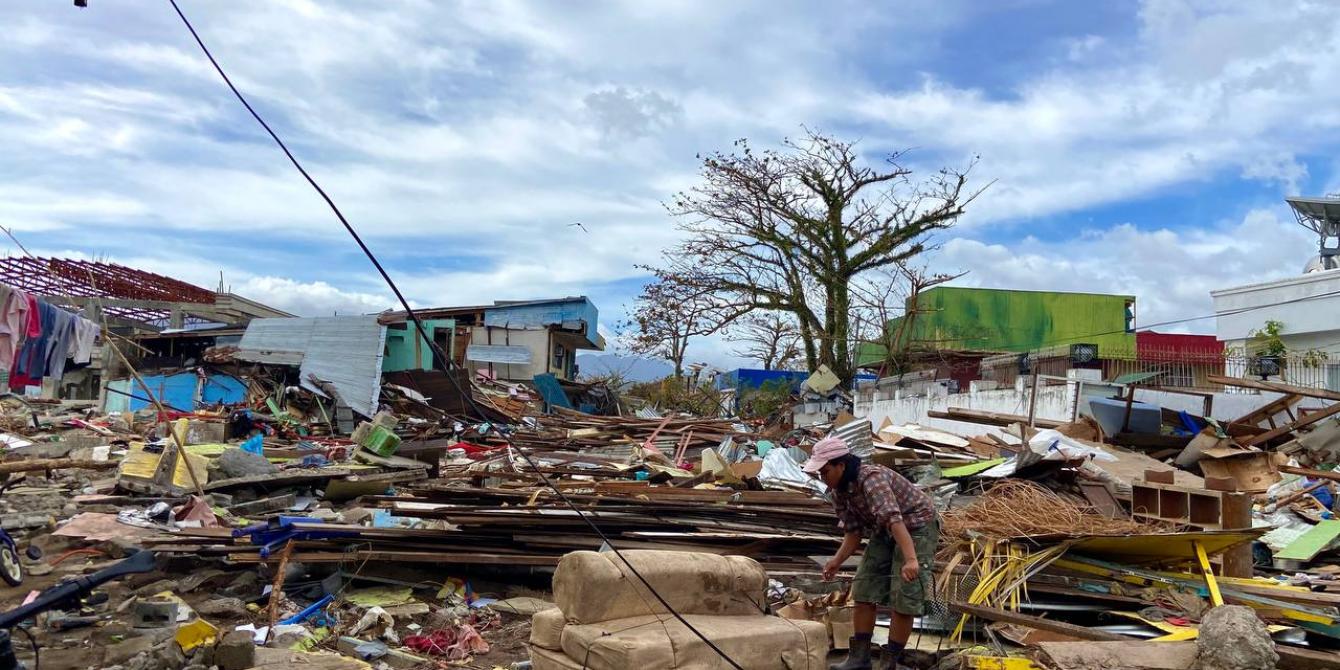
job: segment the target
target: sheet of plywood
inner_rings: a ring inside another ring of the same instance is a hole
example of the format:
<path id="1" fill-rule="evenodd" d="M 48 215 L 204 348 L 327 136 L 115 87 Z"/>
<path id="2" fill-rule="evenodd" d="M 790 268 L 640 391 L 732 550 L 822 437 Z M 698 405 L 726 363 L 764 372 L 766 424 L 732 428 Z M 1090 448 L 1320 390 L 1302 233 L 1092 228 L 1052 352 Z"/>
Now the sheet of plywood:
<path id="1" fill-rule="evenodd" d="M 1280 552 L 1276 554 L 1273 558 L 1287 560 L 1309 561 L 1340 537 L 1340 520 L 1329 520 L 1321 522 L 1289 544 Z"/>
<path id="2" fill-rule="evenodd" d="M 1145 470 L 1168 471 L 1174 472 L 1174 485 L 1197 489 L 1204 489 L 1204 482 L 1202 478 L 1137 452 L 1112 445 L 1098 445 L 1090 443 L 1090 445 L 1100 448 L 1115 457 L 1117 461 L 1093 461 L 1094 465 L 1109 473 L 1127 485 L 1143 479 Z"/>

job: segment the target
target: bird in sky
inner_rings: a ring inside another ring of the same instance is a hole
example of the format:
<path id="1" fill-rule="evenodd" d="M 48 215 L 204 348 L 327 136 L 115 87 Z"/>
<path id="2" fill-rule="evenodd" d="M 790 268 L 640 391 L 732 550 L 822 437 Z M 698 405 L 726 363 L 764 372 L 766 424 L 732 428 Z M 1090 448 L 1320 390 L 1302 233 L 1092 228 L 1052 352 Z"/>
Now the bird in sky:
<path id="1" fill-rule="evenodd" d="M 585 228 L 583 224 L 579 222 L 568 224 L 569 228 L 574 226 L 578 227 L 585 232 L 589 233 L 589 230 Z"/>

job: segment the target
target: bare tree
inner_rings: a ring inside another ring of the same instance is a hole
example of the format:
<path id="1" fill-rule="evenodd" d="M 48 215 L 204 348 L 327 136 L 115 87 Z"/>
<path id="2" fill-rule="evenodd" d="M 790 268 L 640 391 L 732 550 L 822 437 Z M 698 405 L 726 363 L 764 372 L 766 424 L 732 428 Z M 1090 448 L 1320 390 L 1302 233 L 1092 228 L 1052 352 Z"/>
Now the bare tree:
<path id="1" fill-rule="evenodd" d="M 736 320 L 727 329 L 730 339 L 739 345 L 731 351 L 734 355 L 758 361 L 764 370 L 785 369 L 801 359 L 799 330 L 790 314 L 780 312 L 751 313 Z"/>
<path id="2" fill-rule="evenodd" d="M 786 141 L 782 149 L 755 153 L 744 140 L 736 141 L 734 153 L 713 153 L 703 158 L 702 185 L 677 195 L 667 208 L 681 218 L 680 229 L 687 234 L 685 240 L 665 253 L 666 265 L 653 269 L 662 280 L 712 294 L 721 301 L 725 322 L 754 311 L 778 311 L 794 315 L 808 368 L 825 364 L 843 379 L 851 379 L 851 283 L 864 273 L 906 261 L 923 252 L 929 234 L 950 227 L 979 193 L 966 191 L 966 171 L 943 169 L 917 184 L 911 181 L 912 171 L 899 163 L 902 153 L 888 155 L 886 168 L 864 166 L 853 144 L 810 131 L 800 141 Z"/>
<path id="3" fill-rule="evenodd" d="M 683 378 L 685 357 L 690 339 L 712 334 L 720 328 L 720 321 L 717 317 L 718 309 L 711 295 L 688 286 L 657 280 L 645 286 L 639 295 L 628 320 L 619 325 L 625 336 L 626 347 L 633 353 L 668 360 L 674 365 L 674 377 Z"/>
<path id="4" fill-rule="evenodd" d="M 964 276 L 966 272 L 952 274 L 931 272 L 924 266 L 915 266 L 903 260 L 891 267 L 882 269 L 853 283 L 853 330 L 856 334 L 854 358 L 859 359 L 861 350 L 878 352 L 881 357 L 880 367 L 882 375 L 897 376 L 910 371 L 911 354 L 917 350 L 934 347 L 935 343 L 917 337 L 916 323 L 921 316 L 931 311 L 920 304 L 921 294 L 926 290 Z"/>

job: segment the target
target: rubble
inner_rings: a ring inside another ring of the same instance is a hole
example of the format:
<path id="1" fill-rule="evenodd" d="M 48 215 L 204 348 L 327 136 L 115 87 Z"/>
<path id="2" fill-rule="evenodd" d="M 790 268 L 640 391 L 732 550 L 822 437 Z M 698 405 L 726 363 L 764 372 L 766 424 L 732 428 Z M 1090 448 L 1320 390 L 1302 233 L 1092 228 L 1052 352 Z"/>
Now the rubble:
<path id="1" fill-rule="evenodd" d="M 41 558 L 21 556 L 25 583 L 0 594 L 14 608 L 31 592 L 113 564 L 138 549 L 154 552 L 157 569 L 103 585 L 104 601 L 89 597 L 36 617 L 30 629 L 44 656 L 91 668 L 413 667 L 451 663 L 487 667 L 692 667 L 715 657 L 622 573 L 621 559 L 642 567 L 662 597 L 735 654 L 778 657 L 758 667 L 822 667 L 827 650 L 845 648 L 852 626 L 847 590 L 851 564 L 835 583 L 819 580 L 820 566 L 841 543 L 824 485 L 798 469 L 817 439 L 839 434 L 865 459 L 895 468 L 933 495 L 943 521 L 934 598 L 910 649 L 919 666 L 990 667 L 1003 659 L 1058 668 L 1272 667 L 1340 668 L 1329 649 L 1340 645 L 1340 529 L 1332 470 L 1340 421 L 1323 410 L 1282 423 L 1278 415 L 1306 399 L 1337 401 L 1329 392 L 1252 380 L 1221 380 L 1283 394 L 1273 413 L 1257 411 L 1225 424 L 1180 412 L 1142 411 L 1141 421 L 1161 417 L 1165 434 L 1133 432 L 1109 415 L 1069 423 L 955 408 L 946 417 L 1005 430 L 961 435 L 914 424 L 876 426 L 845 411 L 843 392 L 825 374 L 814 375 L 792 411 L 752 420 L 637 409 L 610 388 L 548 379 L 529 384 L 484 374 L 388 372 L 366 414 L 343 411 L 337 386 L 298 376 L 329 368 L 329 352 L 308 351 L 288 364 L 225 345 L 198 361 L 196 379 L 235 379 L 237 392 L 228 403 L 101 413 L 87 402 L 25 400 L 0 405 L 6 487 L 0 521 L 21 548 L 38 547 Z M 575 645 L 589 645 L 593 657 L 577 659 Z M 683 658 L 663 659 L 668 640 Z M 797 415 L 822 421 L 795 428 Z"/>

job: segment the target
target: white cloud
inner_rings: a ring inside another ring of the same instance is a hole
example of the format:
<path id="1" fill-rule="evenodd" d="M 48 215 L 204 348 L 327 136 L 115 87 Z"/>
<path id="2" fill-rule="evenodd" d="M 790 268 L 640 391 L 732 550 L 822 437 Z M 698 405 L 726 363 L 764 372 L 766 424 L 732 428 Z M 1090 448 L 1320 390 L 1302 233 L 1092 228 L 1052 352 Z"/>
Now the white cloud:
<path id="1" fill-rule="evenodd" d="M 1213 314 L 1210 291 L 1300 274 L 1307 259 L 1316 252 L 1315 236 L 1298 226 L 1286 212 L 1278 209 L 1253 209 L 1237 222 L 1222 221 L 1187 230 L 1142 229 L 1130 224 L 1083 231 L 1070 241 L 1044 242 L 1031 238 L 1004 244 L 989 244 L 965 238 L 949 239 L 934 257 L 944 270 L 956 268 L 970 272 L 956 284 L 1007 289 L 1077 291 L 1136 295 L 1140 326 Z M 1215 332 L 1213 318 L 1157 328 L 1165 332 Z"/>
<path id="2" fill-rule="evenodd" d="M 707 4 L 637 0 L 601 4 L 405 0 L 381 3 L 242 0 L 185 7 L 223 65 L 422 305 L 579 293 L 632 278 L 678 236 L 659 202 L 696 181 L 694 156 L 747 136 L 764 147 L 808 124 L 857 139 L 871 152 L 912 147 L 920 166 L 959 165 L 980 154 L 978 178 L 999 180 L 971 209 L 961 233 L 995 240 L 1004 225 L 1141 198 L 1228 175 L 1294 192 L 1314 178 L 1304 158 L 1333 153 L 1340 110 L 1340 8 L 1330 3 L 1235 3 L 1150 0 L 1139 7 L 1139 34 L 1057 34 L 1042 69 L 980 87 L 946 35 L 974 19 L 977 3 L 918 0 L 893 8 L 877 3 L 742 2 Z M 222 85 L 168 7 L 105 1 L 81 12 L 59 3 L 6 3 L 0 21 L 11 28 L 0 50 L 0 225 L 136 263 L 212 287 L 220 269 L 240 293 L 296 311 L 365 310 L 389 297 L 361 260 L 349 261 L 350 243 L 332 216 Z M 1093 231 L 1066 243 L 952 241 L 943 256 L 974 270 L 973 281 L 1054 288 L 1057 263 L 1091 290 L 1138 290 L 1145 317 L 1207 305 L 1206 288 L 1296 271 L 1312 250 L 1291 232 L 1276 235 L 1245 221 L 1229 224 L 1093 221 Z M 1244 247 L 1236 238 L 1272 244 L 1269 249 Z"/>
<path id="3" fill-rule="evenodd" d="M 359 314 L 374 313 L 389 309 L 399 309 L 389 290 L 386 295 L 345 291 L 337 288 L 323 281 L 301 282 L 281 277 L 261 276 L 251 277 L 230 287 L 233 293 L 275 308 L 300 316 L 327 316 L 335 314 Z"/>
<path id="4" fill-rule="evenodd" d="M 1067 49 L 1067 57 L 1072 61 L 1082 61 L 1104 45 L 1106 41 L 1102 36 L 1090 34 L 1077 38 L 1070 38 L 1063 41 Z"/>

